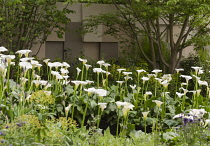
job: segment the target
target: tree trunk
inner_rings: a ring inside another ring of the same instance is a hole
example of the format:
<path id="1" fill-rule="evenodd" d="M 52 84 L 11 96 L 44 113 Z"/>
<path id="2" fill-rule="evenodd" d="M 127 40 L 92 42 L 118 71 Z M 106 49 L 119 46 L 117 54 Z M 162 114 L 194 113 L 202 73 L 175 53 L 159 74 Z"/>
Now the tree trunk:
<path id="1" fill-rule="evenodd" d="M 174 72 L 175 74 L 175 70 L 177 62 L 177 53 L 178 55 L 177 51 L 175 51 L 174 47 L 172 51 L 171 49 L 170 65 L 169 66 L 169 73 L 173 74 Z"/>

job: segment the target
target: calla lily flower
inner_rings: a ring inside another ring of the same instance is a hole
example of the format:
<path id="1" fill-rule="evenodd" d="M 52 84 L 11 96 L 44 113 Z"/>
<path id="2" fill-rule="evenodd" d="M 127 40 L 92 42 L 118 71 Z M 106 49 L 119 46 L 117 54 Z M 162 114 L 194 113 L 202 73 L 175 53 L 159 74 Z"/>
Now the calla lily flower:
<path id="1" fill-rule="evenodd" d="M 48 81 L 42 80 L 40 80 L 40 84 L 44 86 L 46 86 L 48 83 Z"/>
<path id="2" fill-rule="evenodd" d="M 116 70 L 120 73 L 123 71 L 125 71 L 125 69 L 118 69 Z"/>
<path id="3" fill-rule="evenodd" d="M 91 84 L 95 82 L 94 81 L 86 80 L 87 84 Z"/>
<path id="4" fill-rule="evenodd" d="M 182 113 L 178 114 L 173 117 L 173 119 L 180 118 L 184 117 L 185 115 Z"/>
<path id="5" fill-rule="evenodd" d="M 180 71 L 184 71 L 184 69 L 180 68 L 179 69 L 175 69 L 178 74 Z"/>
<path id="6" fill-rule="evenodd" d="M 21 58 L 23 54 L 24 55 L 26 56 L 24 57 L 28 57 L 29 53 L 33 51 L 30 50 L 18 50 L 16 53 L 17 55 L 18 53 Z"/>
<path id="7" fill-rule="evenodd" d="M 78 58 L 80 62 L 81 61 L 84 65 L 85 64 L 87 63 L 87 59 Z"/>
<path id="8" fill-rule="evenodd" d="M 124 81 L 115 81 L 118 83 L 122 85 L 123 82 L 124 84 Z"/>
<path id="9" fill-rule="evenodd" d="M 97 64 L 101 65 L 99 66 L 101 67 L 103 63 L 104 65 L 105 61 L 101 60 L 96 62 L 98 63 Z"/>
<path id="10" fill-rule="evenodd" d="M 129 76 L 125 76 L 124 78 L 126 81 L 130 79 L 133 80 L 133 78 Z"/>
<path id="11" fill-rule="evenodd" d="M 138 74 L 142 73 L 143 72 L 147 72 L 143 69 L 139 70 L 136 70 Z"/>
<path id="12" fill-rule="evenodd" d="M 157 74 L 161 72 L 162 72 L 162 70 L 156 69 L 152 71 L 153 73 Z"/>
<path id="13" fill-rule="evenodd" d="M 180 98 L 186 94 L 182 93 L 176 92 L 176 95 Z"/>
<path id="14" fill-rule="evenodd" d="M 180 77 L 182 77 L 186 79 L 186 83 L 188 84 L 189 80 L 193 78 L 192 77 L 187 75 L 180 75 Z"/>
<path id="15" fill-rule="evenodd" d="M 107 106 L 107 103 L 98 103 L 98 105 L 100 106 L 102 113 Z"/>
<path id="16" fill-rule="evenodd" d="M 123 74 L 127 76 L 128 75 L 132 74 L 132 72 L 123 72 Z"/>
<path id="17" fill-rule="evenodd" d="M 0 56 L 4 59 L 6 59 L 7 63 L 10 64 L 12 59 L 15 59 L 15 55 L 2 55 Z"/>
<path id="18" fill-rule="evenodd" d="M 86 64 L 85 63 L 86 70 L 87 70 L 91 67 L 93 66 Z"/>
<path id="19" fill-rule="evenodd" d="M 60 71 L 62 75 L 68 74 L 69 72 L 67 69 L 61 68 Z"/>
<path id="20" fill-rule="evenodd" d="M 69 77 L 68 75 L 63 75 L 63 77 L 66 81 Z"/>
<path id="21" fill-rule="evenodd" d="M 162 79 L 158 78 L 157 78 L 154 79 L 157 80 L 161 85 Z"/>
<path id="22" fill-rule="evenodd" d="M 69 104 L 66 108 L 65 106 L 65 110 L 66 116 L 69 111 L 72 105 L 73 104 Z"/>
<path id="23" fill-rule="evenodd" d="M 31 63 L 27 62 L 21 62 L 19 63 L 20 67 L 21 67 L 25 69 L 26 69 L 26 72 L 28 69 L 32 69 L 32 67 Z"/>
<path id="24" fill-rule="evenodd" d="M 195 70 L 196 74 L 197 74 L 200 69 L 202 69 L 202 67 L 190 67 L 193 68 Z"/>
<path id="25" fill-rule="evenodd" d="M 27 62 L 34 59 L 34 57 L 24 57 L 26 58 L 21 58 L 20 61 L 23 62 Z"/>
<path id="26" fill-rule="evenodd" d="M 168 81 L 169 80 L 165 80 L 162 82 L 161 83 L 165 89 L 166 88 L 167 88 L 169 84 Z"/>
<path id="27" fill-rule="evenodd" d="M 37 88 L 40 84 L 41 84 L 39 80 L 33 80 L 32 82 L 34 83 Z"/>
<path id="28" fill-rule="evenodd" d="M 88 92 L 88 96 L 89 95 L 92 93 L 96 93 L 96 89 L 93 87 L 92 88 L 84 89 L 84 91 Z"/>
<path id="29" fill-rule="evenodd" d="M 96 93 L 101 97 L 106 96 L 107 95 L 107 91 L 103 89 L 96 89 Z"/>
<path id="30" fill-rule="evenodd" d="M 100 73 L 104 71 L 100 68 L 93 68 L 93 72 L 95 72 Z"/>
<path id="31" fill-rule="evenodd" d="M 77 75 L 79 75 L 79 74 L 81 71 L 82 70 L 77 67 L 76 69 L 77 71 Z"/>
<path id="32" fill-rule="evenodd" d="M 161 104 L 162 104 L 164 103 L 158 100 L 152 100 L 153 103 L 154 101 L 159 108 L 160 108 Z"/>
<path id="33" fill-rule="evenodd" d="M 146 84 L 144 83 L 150 79 L 147 77 L 142 77 L 141 79 L 143 80 L 143 84 Z"/>
<path id="34" fill-rule="evenodd" d="M 67 68 L 71 67 L 70 66 L 67 62 L 63 62 L 62 65 L 62 67 Z"/>
<path id="35" fill-rule="evenodd" d="M 204 114 L 208 112 L 205 111 L 205 109 L 193 109 L 188 113 L 192 116 L 195 116 L 199 119 L 203 118 Z"/>
<path id="36" fill-rule="evenodd" d="M 81 84 L 82 85 L 86 85 L 88 83 L 84 81 L 70 81 L 73 83 L 77 86 Z"/>
<path id="37" fill-rule="evenodd" d="M 206 119 L 205 122 L 204 126 L 205 128 L 208 124 L 209 126 L 210 120 L 210 119 Z"/>
<path id="38" fill-rule="evenodd" d="M 132 110 L 133 110 L 134 105 L 130 103 L 126 102 L 123 103 L 125 103 L 123 109 L 122 107 L 123 116 L 126 117 L 127 117 L 129 111 Z"/>
<path id="39" fill-rule="evenodd" d="M 103 63 L 105 64 L 101 64 L 107 68 L 109 66 L 111 66 L 111 64 L 107 63 Z"/>
<path id="40" fill-rule="evenodd" d="M 201 91 L 201 89 L 197 89 L 199 90 L 196 90 L 197 95 L 199 96 Z"/>
<path id="41" fill-rule="evenodd" d="M 116 102 L 115 102 L 118 108 L 120 108 L 120 107 L 125 105 L 125 102 L 118 101 Z"/>
<path id="42" fill-rule="evenodd" d="M 147 115 L 148 115 L 150 111 L 146 111 L 148 112 L 142 112 L 142 114 L 145 121 L 147 117 Z"/>
<path id="43" fill-rule="evenodd" d="M 1 46 L 3 47 L 0 47 L 0 52 L 3 52 L 8 51 L 5 47 Z"/>
<path id="44" fill-rule="evenodd" d="M 132 89 L 133 91 L 136 87 L 136 85 L 129 85 Z"/>
<path id="45" fill-rule="evenodd" d="M 198 82 L 199 86 L 204 85 L 204 86 L 208 86 L 208 82 L 199 80 Z"/>
<path id="46" fill-rule="evenodd" d="M 44 59 L 43 62 L 45 62 L 47 65 L 50 59 Z"/>
<path id="47" fill-rule="evenodd" d="M 154 76 L 155 77 L 157 75 L 153 74 L 147 74 L 147 75 L 149 79 Z"/>

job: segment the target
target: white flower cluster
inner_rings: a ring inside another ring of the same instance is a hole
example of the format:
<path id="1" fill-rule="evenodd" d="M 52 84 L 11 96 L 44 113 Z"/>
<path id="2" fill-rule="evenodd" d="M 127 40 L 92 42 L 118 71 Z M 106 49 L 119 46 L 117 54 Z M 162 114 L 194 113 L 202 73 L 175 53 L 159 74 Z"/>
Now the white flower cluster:
<path id="1" fill-rule="evenodd" d="M 183 118 L 181 119 L 185 118 L 194 120 L 195 119 L 202 119 L 205 113 L 208 113 L 204 110 L 206 109 L 191 109 L 188 115 L 186 116 L 185 114 L 181 113 L 174 116 L 173 119 L 179 118 Z"/>

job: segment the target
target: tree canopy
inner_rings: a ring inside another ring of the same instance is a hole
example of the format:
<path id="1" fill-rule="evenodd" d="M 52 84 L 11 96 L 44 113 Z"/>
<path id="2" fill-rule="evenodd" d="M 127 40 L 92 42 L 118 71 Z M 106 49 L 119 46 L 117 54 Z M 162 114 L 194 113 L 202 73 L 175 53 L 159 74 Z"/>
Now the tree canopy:
<path id="1" fill-rule="evenodd" d="M 10 51 L 14 52 L 21 49 L 30 49 L 36 41 L 40 42 L 41 44 L 46 41 L 47 37 L 51 33 L 54 28 L 56 28 L 58 37 L 62 37 L 62 35 L 65 30 L 65 25 L 61 24 L 66 24 L 71 20 L 65 16 L 68 13 L 73 13 L 72 10 L 67 9 L 68 3 L 66 5 L 63 9 L 59 10 L 56 5 L 57 0 L 0 0 L 0 39 L 0 45 L 4 46 L 10 50 Z"/>
<path id="2" fill-rule="evenodd" d="M 86 33 L 94 30 L 94 28 L 101 24 L 106 26 L 107 28 L 104 34 L 109 34 L 119 39 L 123 39 L 131 42 L 132 45 L 140 51 L 140 57 L 144 58 L 153 68 L 166 68 L 167 72 L 173 73 L 178 66 L 182 57 L 182 53 L 188 46 L 201 47 L 209 45 L 210 41 L 209 29 L 210 17 L 210 0 L 135 0 L 122 0 L 120 5 L 116 3 L 116 0 L 109 0 L 116 6 L 116 11 L 96 16 L 92 16 L 88 19 L 86 21 L 84 25 L 84 30 Z M 127 36 L 123 38 L 124 35 L 119 35 L 119 32 L 123 32 Z M 169 51 L 169 55 L 165 55 L 164 51 Z M 147 40 L 147 47 L 145 47 L 145 41 L 141 40 Z M 129 39 L 126 38 L 129 36 Z"/>

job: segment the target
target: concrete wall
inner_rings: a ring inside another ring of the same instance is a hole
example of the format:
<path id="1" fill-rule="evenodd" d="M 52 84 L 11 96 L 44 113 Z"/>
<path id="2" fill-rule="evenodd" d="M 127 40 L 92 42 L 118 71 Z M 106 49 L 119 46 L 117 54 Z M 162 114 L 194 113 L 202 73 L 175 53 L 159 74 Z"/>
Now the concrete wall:
<path id="1" fill-rule="evenodd" d="M 83 56 L 87 57 L 85 58 L 100 60 L 98 59 L 118 58 L 119 54 L 118 50 L 118 40 L 114 39 L 113 37 L 109 36 L 97 37 L 106 29 L 104 26 L 100 26 L 95 30 L 96 34 L 95 33 L 91 33 L 81 36 L 80 31 L 83 23 L 83 20 L 88 18 L 88 16 L 93 15 L 97 15 L 101 13 L 106 13 L 116 9 L 113 5 L 107 4 L 102 5 L 100 4 L 94 4 L 90 6 L 86 6 L 86 4 L 76 3 L 67 7 L 77 13 L 67 15 L 72 21 L 65 27 L 71 31 L 67 31 L 63 34 L 63 38 L 58 38 L 55 32 L 50 35 L 47 40 L 42 46 L 37 56 L 39 58 L 49 58 L 53 60 L 59 57 L 62 59 L 74 60 L 76 58 Z M 32 49 L 32 55 L 36 54 L 39 49 L 39 44 L 35 44 Z M 62 2 L 58 2 L 57 5 L 58 9 L 62 9 L 66 6 Z"/>
<path id="2" fill-rule="evenodd" d="M 106 26 L 98 26 L 94 33 L 90 33 L 83 36 L 82 37 L 78 31 L 79 29 L 80 31 L 83 24 L 83 20 L 88 18 L 91 15 L 97 15 L 101 13 L 105 13 L 117 10 L 113 4 L 91 4 L 91 6 L 85 6 L 88 4 L 76 3 L 67 7 L 77 13 L 66 15 L 72 20 L 65 27 L 71 31 L 67 31 L 63 34 L 63 38 L 58 38 L 55 32 L 50 35 L 47 40 L 40 49 L 39 48 L 39 44 L 34 45 L 32 49 L 34 55 L 39 50 L 38 55 L 37 54 L 38 58 L 49 58 L 53 60 L 59 57 L 62 59 L 74 60 L 76 58 L 83 56 L 89 59 L 97 59 L 97 60 L 101 59 L 118 58 L 121 51 L 122 45 L 117 42 L 119 41 L 110 36 L 99 36 L 106 30 Z M 58 9 L 61 9 L 65 7 L 62 2 L 57 2 Z M 186 56 L 189 54 L 189 50 L 182 52 Z M 173 28 L 176 30 L 180 29 L 178 25 L 177 27 Z M 194 49 L 190 48 L 190 52 Z M 163 27 L 164 30 L 164 24 Z"/>

